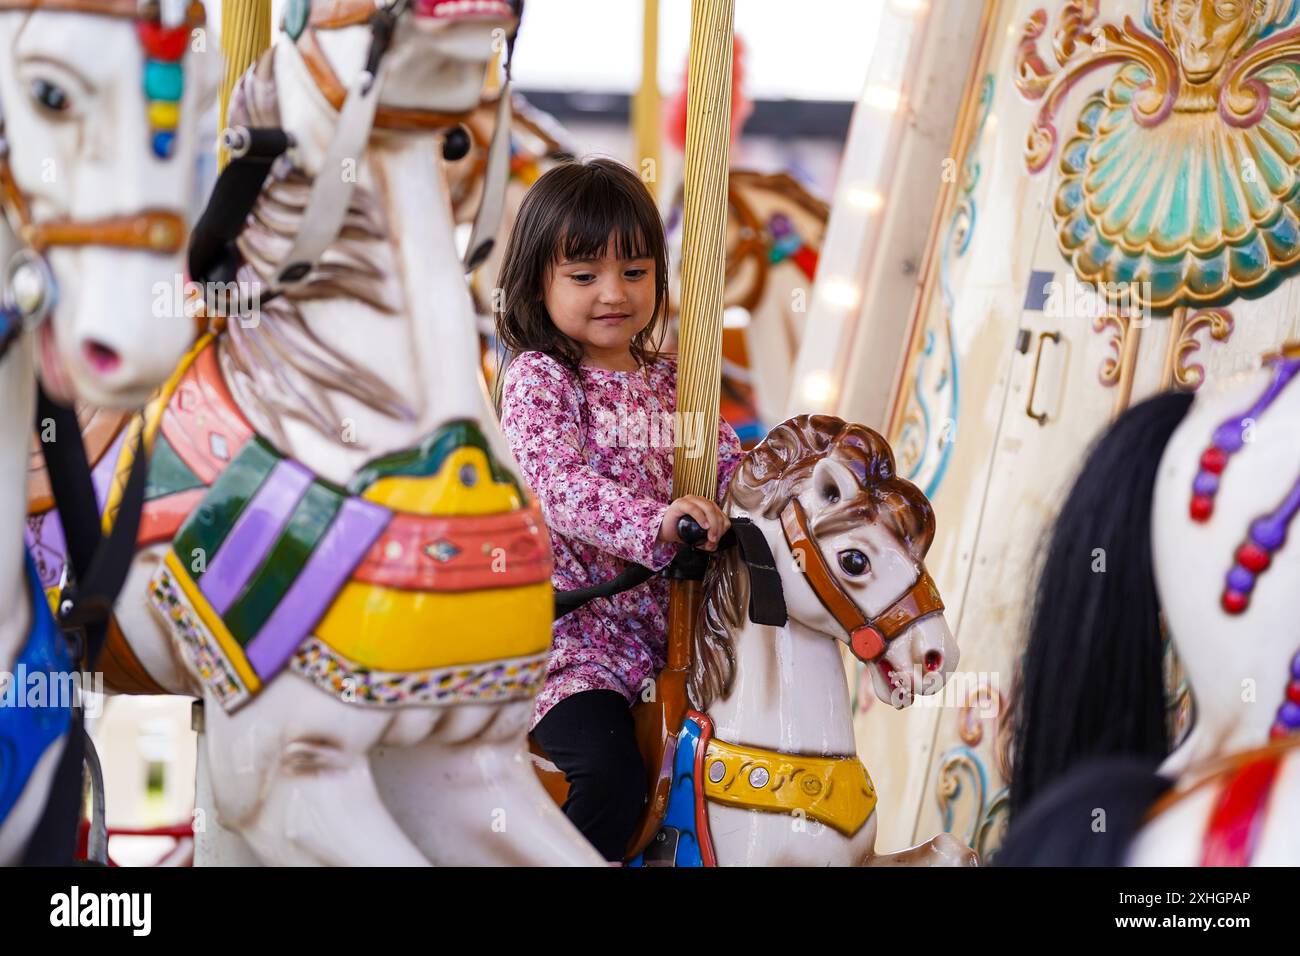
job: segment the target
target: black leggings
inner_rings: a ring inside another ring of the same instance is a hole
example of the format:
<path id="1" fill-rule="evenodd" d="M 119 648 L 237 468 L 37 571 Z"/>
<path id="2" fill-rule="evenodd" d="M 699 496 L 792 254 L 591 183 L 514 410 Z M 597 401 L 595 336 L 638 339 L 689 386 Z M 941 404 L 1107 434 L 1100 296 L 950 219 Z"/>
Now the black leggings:
<path id="1" fill-rule="evenodd" d="M 618 692 L 602 689 L 575 693 L 553 706 L 533 730 L 534 737 L 550 759 L 565 775 L 570 788 L 562 812 L 608 861 L 621 860 L 644 805 L 647 788 L 646 772 L 638 750 L 628 701 Z"/>

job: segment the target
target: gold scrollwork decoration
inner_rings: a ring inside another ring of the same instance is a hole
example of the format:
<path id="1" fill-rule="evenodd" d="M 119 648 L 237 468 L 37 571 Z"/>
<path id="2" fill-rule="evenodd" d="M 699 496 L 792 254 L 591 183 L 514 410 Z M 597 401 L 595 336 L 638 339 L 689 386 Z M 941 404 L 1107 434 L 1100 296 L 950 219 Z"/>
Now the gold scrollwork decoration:
<path id="1" fill-rule="evenodd" d="M 946 754 L 940 764 L 936 793 L 944 830 L 964 840 L 986 862 L 996 853 L 1006 831 L 1009 812 L 1009 789 L 1004 785 L 988 798 L 989 787 L 986 772 L 978 755 L 968 747 L 958 746 Z M 960 823 L 962 832 L 956 833 L 953 828 Z M 961 821 L 955 819 L 961 810 Z"/>
<path id="2" fill-rule="evenodd" d="M 1234 320 L 1228 309 L 1213 308 L 1196 311 L 1182 323 L 1176 338 L 1170 343 L 1173 354 L 1171 385 L 1185 391 L 1196 391 L 1205 380 L 1205 368 L 1199 363 L 1186 364 L 1186 359 L 1202 346 L 1195 336 L 1203 330 L 1207 330 L 1212 340 L 1222 343 L 1229 339 L 1234 329 Z"/>
<path id="3" fill-rule="evenodd" d="M 936 795 L 945 831 L 952 833 L 959 804 L 966 804 L 969 812 L 969 821 L 962 834 L 957 834 L 968 846 L 973 845 L 984 809 L 986 784 L 984 771 L 975 753 L 964 747 L 959 747 L 945 756 L 939 767 Z"/>
<path id="4" fill-rule="evenodd" d="M 1114 354 L 1106 357 L 1099 368 L 1098 378 L 1103 386 L 1114 387 L 1120 380 L 1126 348 L 1126 341 L 1130 331 L 1130 324 L 1127 318 L 1117 313 L 1109 312 L 1095 317 L 1093 321 L 1093 330 L 1104 335 L 1108 329 L 1113 330 L 1107 344 L 1112 348 Z"/>
<path id="5" fill-rule="evenodd" d="M 1053 37 L 1053 51 L 1060 66 L 1065 66 L 1077 53 L 1079 40 L 1086 37 L 1091 38 L 1091 27 L 1099 12 L 1100 0 L 1070 0 L 1063 8 L 1061 14 L 1061 25 Z"/>
<path id="6" fill-rule="evenodd" d="M 1009 789 L 1005 788 L 993 797 L 977 825 L 973 846 L 981 861 L 986 865 L 992 860 L 1004 839 L 1009 823 Z"/>
<path id="7" fill-rule="evenodd" d="M 1131 17 L 1125 17 L 1122 29 L 1112 24 L 1090 26 L 1097 13 L 1097 3 L 1080 0 L 1067 5 L 1062 24 L 1055 37 L 1054 50 L 1061 69 L 1054 73 L 1037 52 L 1037 40 L 1046 30 L 1047 16 L 1044 10 L 1035 10 L 1023 27 L 1015 64 L 1017 90 L 1031 100 L 1043 99 L 1043 104 L 1026 138 L 1024 158 L 1029 172 L 1038 172 L 1046 166 L 1055 151 L 1058 136 L 1053 119 L 1070 90 L 1086 75 L 1106 65 L 1136 64 L 1145 69 L 1150 78 L 1132 98 L 1131 109 L 1135 122 L 1148 128 L 1161 124 L 1171 113 L 1178 95 L 1179 81 L 1177 61 L 1165 45 L 1136 26 Z M 1078 42 L 1089 36 L 1092 42 L 1085 47 Z"/>
<path id="8" fill-rule="evenodd" d="M 1300 55 L 1300 27 L 1278 33 L 1255 45 L 1228 66 L 1219 97 L 1220 116 L 1230 125 L 1243 128 L 1252 126 L 1264 116 L 1269 107 L 1270 90 L 1269 85 L 1252 75 L 1266 66 L 1280 62 L 1295 62 Z"/>
<path id="9" fill-rule="evenodd" d="M 965 702 L 960 709 L 958 717 L 958 733 L 963 742 L 973 747 L 978 745 L 983 739 L 983 729 L 982 720 L 991 718 L 996 721 L 1004 711 L 1004 701 L 1000 692 L 986 682 L 981 681 L 969 691 Z"/>

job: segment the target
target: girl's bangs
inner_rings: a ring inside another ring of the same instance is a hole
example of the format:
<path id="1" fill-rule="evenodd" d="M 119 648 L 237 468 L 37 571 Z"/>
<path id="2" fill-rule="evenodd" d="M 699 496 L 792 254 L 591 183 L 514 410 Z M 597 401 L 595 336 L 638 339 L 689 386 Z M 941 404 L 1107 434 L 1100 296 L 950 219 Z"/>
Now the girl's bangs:
<path id="1" fill-rule="evenodd" d="M 558 259 L 572 261 L 603 258 L 612 238 L 615 256 L 620 259 L 657 258 L 649 237 L 652 233 L 641 217 L 636 205 L 619 192 L 592 189 L 572 206 L 561 223 L 561 239 L 556 244 Z"/>

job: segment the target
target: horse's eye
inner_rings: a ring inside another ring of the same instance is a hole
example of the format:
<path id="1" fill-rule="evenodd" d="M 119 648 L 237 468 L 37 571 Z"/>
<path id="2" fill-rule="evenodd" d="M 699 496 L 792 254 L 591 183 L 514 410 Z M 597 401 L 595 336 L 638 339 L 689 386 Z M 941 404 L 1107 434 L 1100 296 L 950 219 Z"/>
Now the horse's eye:
<path id="1" fill-rule="evenodd" d="M 841 499 L 837 488 L 832 485 L 828 485 L 823 492 L 823 498 L 829 503 L 835 504 Z"/>
<path id="2" fill-rule="evenodd" d="M 870 570 L 870 562 L 866 555 L 855 548 L 841 552 L 838 557 L 841 569 L 850 576 L 859 576 Z"/>
<path id="3" fill-rule="evenodd" d="M 46 80 L 37 78 L 30 84 L 30 95 L 44 108 L 52 112 L 59 113 L 67 112 L 71 105 L 69 96 L 62 88 Z"/>

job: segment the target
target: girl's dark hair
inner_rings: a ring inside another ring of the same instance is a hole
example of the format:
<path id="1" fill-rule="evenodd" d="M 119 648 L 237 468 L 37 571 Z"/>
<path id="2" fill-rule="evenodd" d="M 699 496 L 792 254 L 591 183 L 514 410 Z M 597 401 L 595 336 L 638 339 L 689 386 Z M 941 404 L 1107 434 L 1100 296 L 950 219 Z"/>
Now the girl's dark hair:
<path id="1" fill-rule="evenodd" d="M 630 350 L 640 366 L 654 360 L 663 339 L 668 302 L 668 263 L 663 224 L 652 196 L 633 171 L 611 158 L 567 162 L 549 170 L 534 183 L 524 197 L 508 241 L 497 282 L 502 305 L 494 309 L 497 342 L 512 355 L 525 351 L 540 351 L 556 359 L 576 374 L 581 360 L 581 348 L 554 326 L 543 301 L 550 268 L 563 259 L 602 258 L 612 238 L 616 255 L 621 258 L 653 258 L 656 263 L 656 297 L 652 321 L 632 339 Z"/>

